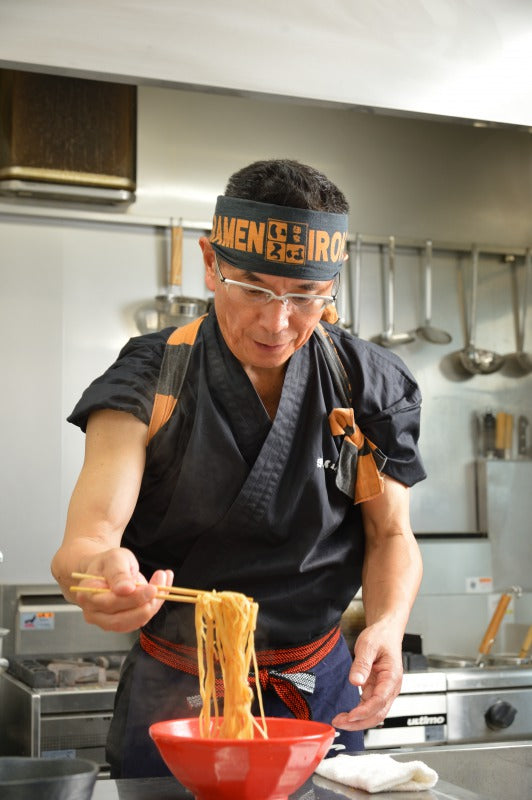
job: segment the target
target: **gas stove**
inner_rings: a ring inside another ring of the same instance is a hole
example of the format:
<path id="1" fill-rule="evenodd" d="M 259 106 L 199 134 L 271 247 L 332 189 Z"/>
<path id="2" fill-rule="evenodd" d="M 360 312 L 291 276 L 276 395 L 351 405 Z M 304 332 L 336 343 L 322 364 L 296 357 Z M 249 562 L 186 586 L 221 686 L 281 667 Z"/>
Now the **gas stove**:
<path id="1" fill-rule="evenodd" d="M 37 689 L 56 687 L 81 687 L 91 685 L 103 686 L 117 683 L 121 667 L 125 658 L 125 653 L 114 653 L 94 656 L 88 655 L 76 658 L 62 655 L 42 658 L 12 657 L 9 662 L 7 672 L 28 686 Z"/>
<path id="2" fill-rule="evenodd" d="M 121 666 L 134 639 L 132 635 L 107 633 L 85 622 L 81 610 L 64 599 L 56 586 L 0 586 L 0 624 L 10 631 L 4 639 L 4 654 L 8 662 L 6 670 L 0 673 L 0 704 L 3 724 L 0 728 L 0 755 L 16 755 L 54 758 L 60 756 L 88 758 L 97 762 L 103 775 L 109 770 L 105 760 L 105 743 L 111 719 Z"/>

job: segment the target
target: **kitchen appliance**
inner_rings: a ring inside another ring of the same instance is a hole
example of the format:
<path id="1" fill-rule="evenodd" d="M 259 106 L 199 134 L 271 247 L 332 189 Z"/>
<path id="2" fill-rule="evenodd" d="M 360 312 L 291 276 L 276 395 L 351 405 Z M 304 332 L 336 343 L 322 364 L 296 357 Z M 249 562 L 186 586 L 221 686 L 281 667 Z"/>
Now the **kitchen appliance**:
<path id="1" fill-rule="evenodd" d="M 120 667 L 133 641 L 133 634 L 107 633 L 85 622 L 80 608 L 67 602 L 56 585 L 0 585 L 0 625 L 5 625 L 9 632 L 4 639 L 4 655 L 8 662 L 7 669 L 0 674 L 0 703 L 2 722 L 0 729 L 0 756 L 26 756 L 50 758 L 79 757 L 95 761 L 103 774 L 109 770 L 105 760 L 105 743 L 112 714 Z"/>
<path id="2" fill-rule="evenodd" d="M 386 718 L 380 726 L 366 731 L 364 737 L 364 745 L 367 750 L 413 746 L 445 744 L 448 738 L 447 726 L 446 672 L 424 669 L 404 673 L 400 693 L 394 701 Z"/>
<path id="3" fill-rule="evenodd" d="M 0 69 L 0 107 L 2 111 L 2 125 L 0 129 L 0 195 L 38 200 L 69 201 L 81 203 L 118 204 L 131 203 L 135 198 L 136 168 L 137 89 L 133 85 L 6 69 Z"/>
<path id="4" fill-rule="evenodd" d="M 447 698 L 447 743 L 484 742 L 501 742 L 530 739 L 532 735 L 532 666 L 509 666 L 501 668 L 488 666 L 451 670 L 446 670 Z"/>
<path id="5" fill-rule="evenodd" d="M 497 666 L 429 668 L 405 673 L 400 694 L 394 701 L 388 714 L 381 726 L 365 731 L 365 746 L 367 750 L 427 746 L 448 744 L 495 743 L 529 740 L 532 736 L 532 665 L 522 666 Z"/>

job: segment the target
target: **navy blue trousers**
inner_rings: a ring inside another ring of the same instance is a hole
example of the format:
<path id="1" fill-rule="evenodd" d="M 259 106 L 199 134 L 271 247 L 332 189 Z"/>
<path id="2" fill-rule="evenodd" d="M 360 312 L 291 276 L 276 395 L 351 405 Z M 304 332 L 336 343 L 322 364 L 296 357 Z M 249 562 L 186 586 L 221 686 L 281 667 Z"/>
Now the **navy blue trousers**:
<path id="1" fill-rule="evenodd" d="M 197 678 L 165 665 L 147 654 L 136 643 L 125 662 L 115 704 L 115 709 L 107 743 L 107 757 L 113 778 L 133 778 L 166 776 L 170 774 L 148 732 L 149 726 L 156 721 L 197 716 L 200 709 L 198 702 L 199 689 Z M 312 719 L 329 723 L 337 713 L 355 708 L 359 701 L 359 691 L 348 682 L 348 674 L 353 659 L 342 636 L 332 651 L 311 670 L 316 680 L 314 693 L 304 695 L 311 708 Z M 363 732 L 338 731 L 329 755 L 342 750 L 359 751 L 364 749 Z M 272 689 L 263 693 L 265 715 L 275 717 L 293 717 L 292 713 Z"/>

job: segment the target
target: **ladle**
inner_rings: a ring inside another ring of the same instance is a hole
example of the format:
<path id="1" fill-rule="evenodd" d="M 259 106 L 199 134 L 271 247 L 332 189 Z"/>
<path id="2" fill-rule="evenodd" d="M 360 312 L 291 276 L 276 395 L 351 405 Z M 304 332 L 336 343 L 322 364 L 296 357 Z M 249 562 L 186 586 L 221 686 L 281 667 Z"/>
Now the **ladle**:
<path id="1" fill-rule="evenodd" d="M 384 329 L 382 333 L 376 336 L 372 337 L 372 341 L 382 346 L 389 348 L 414 341 L 415 337 L 410 332 L 396 333 L 394 329 L 394 311 L 395 289 L 395 237 L 390 235 L 389 239 L 388 256 L 387 279 L 387 289 L 384 306 L 385 312 L 385 320 Z"/>
<path id="2" fill-rule="evenodd" d="M 452 341 L 452 337 L 449 333 L 442 329 L 435 327 L 431 324 L 432 312 L 432 240 L 427 240 L 425 246 L 424 283 L 424 301 L 425 315 L 424 324 L 417 328 L 416 333 L 421 336 L 427 341 L 436 344 L 446 344 Z"/>
<path id="3" fill-rule="evenodd" d="M 502 366 L 504 362 L 504 357 L 492 351 L 478 348 L 475 346 L 476 324 L 479 251 L 475 245 L 472 250 L 472 270 L 471 303 L 469 317 L 467 321 L 467 343 L 464 349 L 459 352 L 460 363 L 465 370 L 471 374 L 489 374 L 499 370 Z"/>
<path id="4" fill-rule="evenodd" d="M 515 355 L 516 360 L 523 371 L 528 372 L 532 371 L 532 354 L 525 351 L 525 329 L 528 301 L 528 288 L 530 283 L 530 279 L 532 266 L 532 255 L 531 250 L 529 247 L 526 251 L 522 307 L 519 319 L 518 334 L 518 349 Z"/>
<path id="5" fill-rule="evenodd" d="M 170 263 L 167 288 L 165 294 L 157 295 L 154 300 L 142 304 L 135 313 L 135 321 L 139 330 L 143 334 L 155 332 L 170 326 L 181 326 L 205 313 L 207 309 L 207 303 L 203 298 L 185 297 L 181 295 L 183 237 L 183 227 L 172 225 L 170 231 L 171 243 Z"/>
<path id="6" fill-rule="evenodd" d="M 355 336 L 359 337 L 360 319 L 360 285 L 361 263 L 361 249 L 362 243 L 361 236 L 357 233 L 355 240 L 355 254 L 352 272 L 352 285 L 351 289 L 352 301 L 352 332 Z"/>

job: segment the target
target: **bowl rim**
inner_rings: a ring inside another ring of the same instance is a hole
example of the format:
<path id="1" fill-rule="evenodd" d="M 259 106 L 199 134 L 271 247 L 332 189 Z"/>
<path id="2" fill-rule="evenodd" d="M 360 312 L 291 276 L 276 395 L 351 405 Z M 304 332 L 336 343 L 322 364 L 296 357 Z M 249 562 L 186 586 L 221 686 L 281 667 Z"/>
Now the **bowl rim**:
<path id="1" fill-rule="evenodd" d="M 335 734 L 335 728 L 329 723 L 313 720 L 303 720 L 295 718 L 273 717 L 265 717 L 266 726 L 271 722 L 275 723 L 279 721 L 290 724 L 295 723 L 308 723 L 317 728 L 315 731 L 300 735 L 288 733 L 270 738 L 257 737 L 252 739 L 238 739 L 227 737 L 202 737 L 198 735 L 190 735 L 190 736 L 175 734 L 165 730 L 171 723 L 198 723 L 198 717 L 185 717 L 183 718 L 172 718 L 152 723 L 149 727 L 149 735 L 156 742 L 155 736 L 160 740 L 173 741 L 186 741 L 198 743 L 202 743 L 206 746 L 214 746 L 220 743 L 230 743 L 234 746 L 264 746 L 269 743 L 293 742 L 295 738 L 304 741 L 310 741 L 317 738 L 321 739 L 326 735 Z M 255 717 L 256 721 L 261 722 L 261 717 Z"/>

